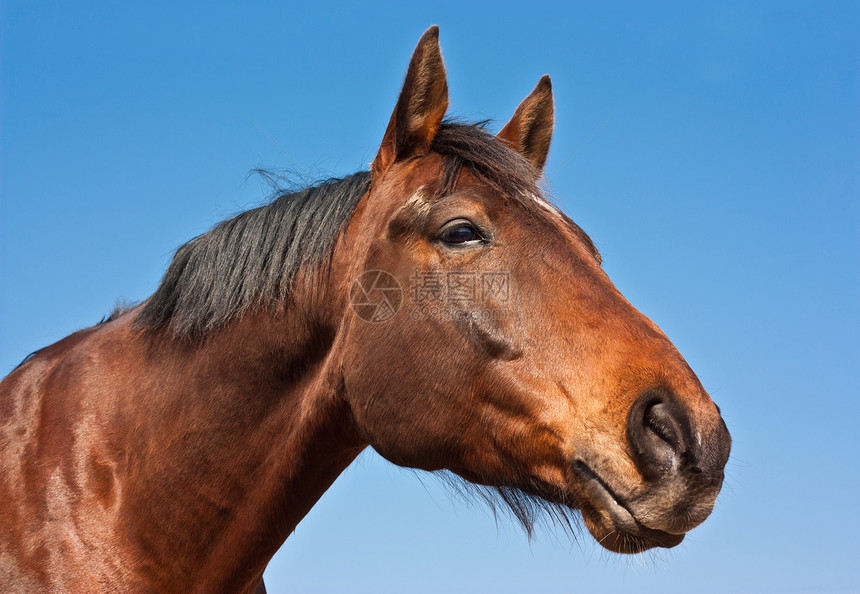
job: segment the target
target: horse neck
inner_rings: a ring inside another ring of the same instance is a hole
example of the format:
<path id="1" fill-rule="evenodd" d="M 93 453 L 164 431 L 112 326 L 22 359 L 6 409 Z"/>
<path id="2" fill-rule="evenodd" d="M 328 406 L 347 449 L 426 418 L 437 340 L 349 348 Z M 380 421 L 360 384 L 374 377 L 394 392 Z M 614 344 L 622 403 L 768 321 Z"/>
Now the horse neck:
<path id="1" fill-rule="evenodd" d="M 314 503 L 364 447 L 342 393 L 337 333 L 307 322 L 307 317 L 290 308 L 279 313 L 263 312 L 248 315 L 193 346 L 163 335 L 146 346 L 149 362 L 141 380 L 146 387 L 157 381 L 158 389 L 143 390 L 151 398 L 140 412 L 152 420 L 160 408 L 158 419 L 150 424 L 150 433 L 137 444 L 152 457 L 130 470 L 144 475 L 153 468 L 157 476 L 139 476 L 138 489 L 128 504 L 152 511 L 151 517 L 141 519 L 145 527 L 154 522 L 164 531 L 174 532 L 176 539 L 159 537 L 161 542 L 170 544 L 169 559 L 186 561 L 220 589 L 239 567 L 256 576 Z M 194 550 L 176 551 L 177 541 Z M 165 439 L 163 447 L 153 443 L 153 439 Z"/>

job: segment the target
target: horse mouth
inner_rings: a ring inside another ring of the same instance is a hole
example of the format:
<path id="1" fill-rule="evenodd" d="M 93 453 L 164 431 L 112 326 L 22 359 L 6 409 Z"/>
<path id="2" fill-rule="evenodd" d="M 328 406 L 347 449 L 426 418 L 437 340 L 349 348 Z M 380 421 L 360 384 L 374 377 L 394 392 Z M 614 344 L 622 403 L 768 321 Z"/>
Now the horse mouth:
<path id="1" fill-rule="evenodd" d="M 616 553 L 638 553 L 656 547 L 671 548 L 681 543 L 684 538 L 684 533 L 674 534 L 645 526 L 637 519 L 624 502 L 606 483 L 601 477 L 582 461 L 576 461 L 573 465 L 574 473 L 578 479 L 580 496 L 580 509 L 587 528 L 602 546 Z"/>

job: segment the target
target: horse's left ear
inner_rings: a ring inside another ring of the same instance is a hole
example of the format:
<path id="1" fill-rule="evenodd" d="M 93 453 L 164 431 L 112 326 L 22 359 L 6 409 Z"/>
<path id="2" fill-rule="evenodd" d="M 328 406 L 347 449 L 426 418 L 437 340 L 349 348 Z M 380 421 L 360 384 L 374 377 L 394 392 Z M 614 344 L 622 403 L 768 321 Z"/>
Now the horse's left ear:
<path id="1" fill-rule="evenodd" d="M 533 90 L 518 107 L 510 121 L 504 126 L 497 136 L 514 149 L 523 154 L 526 158 L 538 171 L 542 171 L 546 161 L 551 141 L 554 121 L 554 108 L 551 81 L 549 75 L 544 75 Z"/>
<path id="2" fill-rule="evenodd" d="M 446 74 L 438 41 L 439 29 L 434 24 L 423 34 L 413 53 L 401 92 L 378 152 L 371 166 L 374 176 L 382 175 L 393 162 L 413 156 L 419 156 L 429 151 L 433 139 L 440 125 L 448 106 L 448 90 Z"/>

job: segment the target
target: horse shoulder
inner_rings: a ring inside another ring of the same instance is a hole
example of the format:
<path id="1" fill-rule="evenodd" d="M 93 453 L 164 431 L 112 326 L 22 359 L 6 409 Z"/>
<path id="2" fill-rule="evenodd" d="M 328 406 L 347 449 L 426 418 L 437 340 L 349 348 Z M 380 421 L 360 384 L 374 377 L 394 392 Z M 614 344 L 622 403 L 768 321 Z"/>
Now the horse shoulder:
<path id="1" fill-rule="evenodd" d="M 109 553 L 115 540 L 111 511 L 118 505 L 118 486 L 113 456 L 104 448 L 105 418 L 110 403 L 104 392 L 106 369 L 105 352 L 118 330 L 113 323 L 81 330 L 35 353 L 0 383 L 0 502 L 0 583 L 5 591 L 100 591 L 118 577 L 119 566 Z"/>

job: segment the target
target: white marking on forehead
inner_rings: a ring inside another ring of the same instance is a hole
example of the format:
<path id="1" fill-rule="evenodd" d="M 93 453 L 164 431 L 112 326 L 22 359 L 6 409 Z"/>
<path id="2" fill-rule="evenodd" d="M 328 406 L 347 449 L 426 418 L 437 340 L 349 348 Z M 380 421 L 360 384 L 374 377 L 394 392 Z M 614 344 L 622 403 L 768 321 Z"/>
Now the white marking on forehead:
<path id="1" fill-rule="evenodd" d="M 431 204 L 426 200 L 425 186 L 421 185 L 406 201 L 404 206 L 413 208 L 422 214 L 426 214 L 430 210 Z"/>
<path id="2" fill-rule="evenodd" d="M 531 199 L 539 206 L 554 218 L 558 220 L 563 220 L 563 216 L 558 207 L 547 199 L 540 193 L 526 193 L 527 197 Z"/>

